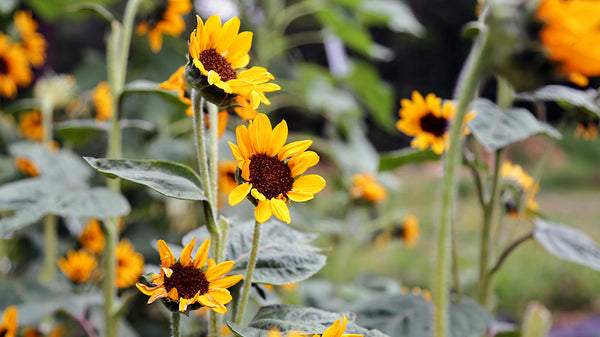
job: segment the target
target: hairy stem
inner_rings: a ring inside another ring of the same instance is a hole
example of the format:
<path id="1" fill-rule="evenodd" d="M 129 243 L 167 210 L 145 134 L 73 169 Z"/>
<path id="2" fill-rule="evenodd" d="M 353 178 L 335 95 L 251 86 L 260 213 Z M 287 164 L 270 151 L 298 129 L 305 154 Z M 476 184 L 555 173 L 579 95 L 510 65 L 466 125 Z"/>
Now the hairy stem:
<path id="1" fill-rule="evenodd" d="M 181 314 L 177 311 L 173 311 L 172 313 L 171 326 L 171 337 L 179 337 L 181 336 L 180 331 L 180 322 Z M 213 337 L 213 335 L 210 335 L 210 337 Z"/>
<path id="2" fill-rule="evenodd" d="M 257 258 L 260 240 L 261 224 L 257 221 L 255 221 L 253 237 L 252 246 L 249 258 L 246 275 L 244 281 L 240 303 L 235 319 L 235 323 L 239 325 L 242 324 L 243 319 L 249 296 L 249 294 L 252 282 L 252 278 Z"/>

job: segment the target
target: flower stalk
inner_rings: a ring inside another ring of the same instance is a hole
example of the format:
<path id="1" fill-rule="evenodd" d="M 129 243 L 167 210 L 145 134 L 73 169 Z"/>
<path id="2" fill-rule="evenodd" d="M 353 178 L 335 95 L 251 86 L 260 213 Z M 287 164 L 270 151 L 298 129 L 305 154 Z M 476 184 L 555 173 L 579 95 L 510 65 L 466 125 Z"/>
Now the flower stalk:
<path id="1" fill-rule="evenodd" d="M 258 248 L 260 243 L 261 223 L 255 221 L 253 236 L 252 246 L 249 258 L 249 260 L 243 286 L 240 303 L 235 319 L 235 323 L 239 325 L 242 324 L 243 319 L 249 296 L 249 294 L 252 282 L 252 278 L 256 263 L 258 252 Z"/>
<path id="2" fill-rule="evenodd" d="M 180 319 L 181 317 L 179 312 L 177 311 L 173 311 L 172 313 L 171 326 L 171 337 L 179 337 L 181 336 L 180 331 Z M 217 336 L 212 334 L 209 336 Z"/>
<path id="3" fill-rule="evenodd" d="M 488 35 L 486 31 L 481 31 L 479 36 L 474 45 L 468 58 L 458 83 L 457 90 L 458 108 L 451 129 L 450 144 L 444 159 L 444 172 L 441 196 L 441 206 L 437 224 L 437 249 L 435 257 L 435 267 L 433 285 L 434 294 L 433 298 L 434 306 L 434 312 L 433 316 L 434 324 L 433 333 L 435 337 L 443 337 L 448 336 L 448 312 L 449 296 L 450 250 L 451 242 L 450 237 L 453 218 L 454 202 L 457 191 L 458 176 L 457 172 L 462 154 L 461 139 L 462 127 L 467 111 L 468 104 L 472 101 L 477 91 L 478 83 L 484 67 L 485 55 L 488 49 Z"/>
<path id="4" fill-rule="evenodd" d="M 57 231 L 57 220 L 55 215 L 49 214 L 43 218 L 44 238 L 44 260 L 42 269 L 40 272 L 40 280 L 46 282 L 51 282 L 55 280 L 57 273 L 57 262 L 58 258 L 57 249 L 58 242 Z M 52 143 L 53 125 L 53 116 L 54 104 L 48 95 L 41 98 L 40 107 L 42 119 L 43 136 L 42 141 L 48 151 Z"/>

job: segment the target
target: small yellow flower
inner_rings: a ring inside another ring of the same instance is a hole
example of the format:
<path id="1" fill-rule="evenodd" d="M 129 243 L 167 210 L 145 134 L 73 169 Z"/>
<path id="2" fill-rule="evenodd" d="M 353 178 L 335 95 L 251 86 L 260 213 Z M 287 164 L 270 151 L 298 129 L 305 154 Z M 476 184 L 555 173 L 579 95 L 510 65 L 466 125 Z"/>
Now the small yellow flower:
<path id="1" fill-rule="evenodd" d="M 24 157 L 16 157 L 15 159 L 15 163 L 18 169 L 26 175 L 34 177 L 39 175 L 39 170 L 36 164 Z"/>
<path id="2" fill-rule="evenodd" d="M 96 87 L 93 91 L 92 96 L 92 100 L 96 113 L 96 121 L 102 122 L 106 121 L 110 119 L 113 113 L 112 99 L 112 95 L 108 83 L 102 80 Z"/>
<path id="3" fill-rule="evenodd" d="M 21 134 L 25 137 L 31 140 L 40 142 L 43 138 L 44 134 L 44 130 L 42 124 L 42 119 L 41 114 L 39 110 L 33 110 L 22 114 L 19 118 L 19 129 Z"/>
<path id="4" fill-rule="evenodd" d="M 33 79 L 33 73 L 29 67 L 28 60 L 25 51 L 21 45 L 11 42 L 10 38 L 0 32 L 0 95 L 9 98 L 13 98 L 17 93 L 17 87 L 23 87 L 29 85 Z"/>
<path id="5" fill-rule="evenodd" d="M 156 12 L 152 14 L 152 17 L 147 20 L 142 21 L 136 28 L 137 33 L 141 35 L 147 33 L 150 44 L 151 50 L 155 53 L 159 52 L 162 48 L 163 34 L 174 36 L 178 36 L 185 31 L 185 22 L 182 17 L 191 11 L 192 7 L 190 0 L 168 0 L 166 7 L 160 6 L 157 8 Z"/>
<path id="6" fill-rule="evenodd" d="M 128 239 L 122 239 L 119 243 L 116 250 L 117 268 L 115 281 L 117 288 L 125 288 L 135 285 L 144 270 L 144 260 L 143 255 L 135 251 L 134 247 Z"/>
<path id="7" fill-rule="evenodd" d="M 357 199 L 361 198 L 368 201 L 375 203 L 379 203 L 384 201 L 387 197 L 387 192 L 385 188 L 377 182 L 375 178 L 372 174 L 366 173 L 361 173 L 353 176 L 353 184 L 350 190 L 350 194 L 352 198 Z"/>
<path id="8" fill-rule="evenodd" d="M 105 245 L 105 238 L 99 222 L 97 219 L 90 219 L 82 231 L 79 237 L 79 241 L 83 247 L 88 249 L 96 254 L 100 254 L 103 252 Z"/>
<path id="9" fill-rule="evenodd" d="M 14 21 L 21 38 L 27 60 L 36 68 L 41 66 L 45 62 L 46 56 L 47 42 L 42 34 L 37 32 L 38 24 L 32 17 L 31 11 L 17 11 L 14 16 Z"/>
<path id="10" fill-rule="evenodd" d="M 72 280 L 76 282 L 86 282 L 90 280 L 92 273 L 95 269 L 98 263 L 98 262 L 94 254 L 86 250 L 74 251 L 72 250 L 67 253 L 67 258 L 59 258 L 58 264 L 63 273 Z"/>
<path id="11" fill-rule="evenodd" d="M 2 320 L 0 324 L 0 336 L 7 337 L 16 337 L 18 326 L 18 311 L 16 306 L 10 306 L 6 308 L 2 316 Z"/>
<path id="12" fill-rule="evenodd" d="M 539 207 L 538 203 L 534 200 L 539 189 L 539 185 L 534 183 L 534 179 L 526 173 L 520 165 L 514 165 L 509 161 L 505 161 L 500 168 L 500 175 L 503 180 L 513 184 L 518 189 L 517 193 L 521 199 L 526 195 L 528 196 L 524 204 L 527 209 L 536 212 Z M 514 202 L 507 202 L 505 205 L 506 210 L 511 217 L 516 217 L 518 209 Z"/>
<path id="13" fill-rule="evenodd" d="M 413 215 L 407 215 L 404 219 L 402 226 L 402 238 L 406 247 L 408 248 L 412 248 L 418 243 L 419 239 L 420 232 L 419 225 L 419 221 L 417 217 Z"/>
<path id="14" fill-rule="evenodd" d="M 250 58 L 248 54 L 252 43 L 253 32 L 242 32 L 238 34 L 240 26 L 240 21 L 236 16 L 222 25 L 219 16 L 213 15 L 204 23 L 201 18 L 197 17 L 197 26 L 190 36 L 190 42 L 189 49 L 191 61 L 201 74 L 206 77 L 209 84 L 218 88 L 225 93 L 240 95 L 247 100 L 252 108 L 256 109 L 260 103 L 271 104 L 263 93 L 280 90 L 279 86 L 268 81 L 275 79 L 264 67 L 253 67 L 237 74 L 236 70 L 244 68 L 248 65 Z"/>
<path id="15" fill-rule="evenodd" d="M 576 130 L 575 129 L 574 137 L 577 138 L 581 137 L 586 140 L 593 140 L 597 138 L 597 123 L 591 122 L 587 122 L 589 123 L 578 123 Z"/>
<path id="16" fill-rule="evenodd" d="M 593 77 L 600 76 L 600 1 L 574 1 L 552 0 L 541 0 L 535 16 L 545 24 L 540 33 L 540 39 L 550 58 L 560 63 L 560 70 L 571 77 L 574 75 L 578 77 L 585 76 Z"/>
<path id="17" fill-rule="evenodd" d="M 412 100 L 404 99 L 401 102 L 402 107 L 399 112 L 400 118 L 396 125 L 399 130 L 409 136 L 415 137 L 411 142 L 411 146 L 419 149 L 424 150 L 431 146 L 434 153 L 441 155 L 449 145 L 450 134 L 448 133 L 453 118 L 456 113 L 456 106 L 450 101 L 446 101 L 442 106 L 442 99 L 437 97 L 433 94 L 429 94 L 424 98 L 417 91 L 413 91 L 412 96 Z M 476 115 L 472 112 L 465 117 L 464 125 Z M 468 134 L 468 129 L 465 128 L 464 134 Z"/>
<path id="18" fill-rule="evenodd" d="M 263 114 L 258 114 L 248 127 L 241 125 L 237 127 L 236 132 L 238 146 L 229 142 L 233 155 L 238 162 L 238 166 L 241 170 L 241 176 L 246 182 L 236 187 L 229 195 L 229 204 L 233 206 L 239 203 L 249 194 L 256 200 L 255 217 L 259 223 L 264 223 L 274 214 L 278 219 L 287 223 L 291 221 L 287 203 L 288 199 L 293 201 L 300 202 L 310 200 L 325 187 L 326 182 L 322 177 L 314 174 L 301 176 L 307 169 L 317 164 L 320 158 L 314 151 L 306 151 L 313 142 L 309 140 L 299 141 L 284 145 L 288 135 L 288 130 L 285 119 L 273 129 L 267 116 Z"/>
<path id="19" fill-rule="evenodd" d="M 185 312 L 191 304 L 198 303 L 218 313 L 225 314 L 228 310 L 225 306 L 233 299 L 227 288 L 236 284 L 242 279 L 244 275 L 233 275 L 224 277 L 233 267 L 234 261 L 227 261 L 217 265 L 213 259 L 207 257 L 210 244 L 209 238 L 201 245 L 193 261 L 191 255 L 196 239 L 195 237 L 182 251 L 179 260 L 177 260 L 164 240 L 158 240 L 159 254 L 161 258 L 161 274 L 152 274 L 152 287 L 138 282 L 136 286 L 141 292 L 149 296 L 148 304 L 162 298 L 169 302 L 176 302 L 179 312 Z M 205 263 L 208 267 L 203 270 Z"/>

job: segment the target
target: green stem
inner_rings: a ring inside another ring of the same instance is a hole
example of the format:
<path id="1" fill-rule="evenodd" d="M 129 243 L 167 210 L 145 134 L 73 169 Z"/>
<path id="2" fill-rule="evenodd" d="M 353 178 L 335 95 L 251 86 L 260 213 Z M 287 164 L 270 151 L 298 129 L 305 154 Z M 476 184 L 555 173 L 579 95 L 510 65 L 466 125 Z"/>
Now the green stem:
<path id="1" fill-rule="evenodd" d="M 210 200 L 212 213 L 215 218 L 217 214 L 218 182 L 218 140 L 219 142 L 218 133 L 218 111 L 219 109 L 215 104 L 207 103 L 210 124 L 211 126 L 209 132 L 210 137 L 209 160 L 210 184 L 212 200 Z"/>
<path id="2" fill-rule="evenodd" d="M 451 229 L 452 261 L 452 266 L 453 286 L 458 302 L 462 301 L 463 296 L 461 286 L 459 275 L 458 257 L 456 239 L 455 222 L 453 221 L 451 225 Z"/>
<path id="3" fill-rule="evenodd" d="M 261 224 L 257 221 L 255 221 L 253 237 L 252 246 L 249 258 L 246 274 L 244 281 L 240 303 L 240 305 L 235 318 L 235 323 L 239 325 L 242 324 L 243 319 L 249 296 L 249 294 L 252 282 L 252 278 L 257 258 L 260 240 Z"/>
<path id="4" fill-rule="evenodd" d="M 481 234 L 479 267 L 478 290 L 477 298 L 479 303 L 484 306 L 488 306 L 489 285 L 488 270 L 490 250 L 490 236 L 492 225 L 492 221 L 499 189 L 501 156 L 503 151 L 500 149 L 495 151 L 495 159 L 491 190 L 483 210 L 484 214 L 483 219 L 483 225 Z"/>
<path id="5" fill-rule="evenodd" d="M 433 333 L 435 337 L 444 337 L 448 335 L 448 316 L 449 292 L 448 277 L 450 269 L 450 229 L 453 218 L 454 202 L 456 198 L 458 177 L 457 172 L 460 162 L 462 151 L 461 133 L 468 105 L 474 97 L 483 68 L 487 43 L 487 33 L 482 31 L 479 38 L 476 42 L 467 61 L 457 87 L 458 108 L 452 126 L 448 151 L 445 156 L 443 183 L 441 195 L 442 202 L 437 225 L 437 249 L 435 259 L 435 267 L 433 285 L 434 296 Z"/>
<path id="6" fill-rule="evenodd" d="M 504 261 L 512 251 L 518 247 L 521 244 L 530 239 L 534 237 L 533 230 L 522 237 L 516 240 L 505 249 L 500 256 L 497 261 L 493 268 L 492 267 L 488 273 L 488 278 L 489 278 L 497 272 Z"/>
<path id="7" fill-rule="evenodd" d="M 171 329 L 171 337 L 179 337 L 181 336 L 180 331 L 180 321 L 181 315 L 178 311 L 174 311 L 172 312 Z M 210 336 L 213 337 L 213 335 Z"/>

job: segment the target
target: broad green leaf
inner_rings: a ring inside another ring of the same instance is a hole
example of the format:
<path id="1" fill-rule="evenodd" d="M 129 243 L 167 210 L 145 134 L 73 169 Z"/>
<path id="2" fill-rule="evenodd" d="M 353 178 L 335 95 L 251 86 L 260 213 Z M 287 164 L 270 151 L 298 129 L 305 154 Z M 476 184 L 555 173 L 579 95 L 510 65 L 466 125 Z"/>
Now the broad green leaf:
<path id="1" fill-rule="evenodd" d="M 250 337 L 264 337 L 268 336 L 268 330 L 274 327 L 282 331 L 296 330 L 309 335 L 316 334 L 321 334 L 337 320 L 342 320 L 342 314 L 325 311 L 314 308 L 278 304 L 261 307 L 246 328 L 242 328 L 236 325 L 230 323 L 228 324 L 237 336 Z M 347 334 L 359 334 L 365 337 L 388 337 L 376 329 L 369 330 L 359 326 L 353 322 L 351 314 L 345 313 L 348 320 L 345 332 Z"/>
<path id="2" fill-rule="evenodd" d="M 19 313 L 19 318 L 18 322 L 20 326 L 36 325 L 48 316 L 60 310 L 72 313 L 73 315 L 78 316 L 88 307 L 102 305 L 103 301 L 101 294 L 97 293 L 93 293 L 77 295 L 70 293 L 64 293 L 58 294 L 52 298 L 45 299 L 41 301 L 35 300 L 18 305 L 17 309 Z"/>
<path id="3" fill-rule="evenodd" d="M 478 99 L 470 105 L 470 109 L 475 111 L 476 115 L 468 124 L 469 129 L 476 139 L 490 151 L 505 147 L 513 143 L 524 140 L 536 134 L 544 134 L 553 138 L 557 139 L 561 138 L 560 132 L 551 126 L 538 120 L 527 110 L 523 108 L 513 108 L 505 110 L 500 109 L 497 105 L 486 99 Z"/>
<path id="4" fill-rule="evenodd" d="M 158 88 L 159 83 L 147 80 L 136 80 L 126 84 L 124 90 L 124 94 L 133 93 L 151 93 L 158 94 L 169 100 L 169 101 L 181 103 L 175 92 Z"/>
<path id="5" fill-rule="evenodd" d="M 350 309 L 357 313 L 357 323 L 367 328 L 377 328 L 391 336 L 419 337 L 428 335 L 432 328 L 431 326 L 432 304 L 420 296 L 409 294 L 385 294 L 357 303 Z M 481 307 L 473 303 L 465 301 L 461 303 L 451 303 L 449 308 L 450 316 L 450 337 L 474 337 L 481 336 L 491 321 L 490 315 Z"/>
<path id="6" fill-rule="evenodd" d="M 32 9 L 35 14 L 40 16 L 45 21 L 53 21 L 65 16 L 67 14 L 71 17 L 86 17 L 88 12 L 82 12 L 72 13 L 69 7 L 75 3 L 71 0 L 46 0 L 42 1 L 32 0 L 25 0 L 28 7 Z M 105 6 L 115 3 L 118 0 L 87 0 L 88 3 L 94 3 Z"/>
<path id="7" fill-rule="evenodd" d="M 366 62 L 355 61 L 352 66 L 352 70 L 347 78 L 347 82 L 359 96 L 368 108 L 376 123 L 383 129 L 394 130 L 394 112 L 393 110 L 395 97 L 392 89 L 389 84 L 383 81 L 379 75 L 378 71 L 373 65 Z"/>
<path id="8" fill-rule="evenodd" d="M 593 97 L 585 91 L 559 85 L 549 85 L 539 89 L 532 93 L 523 93 L 516 96 L 517 99 L 527 100 L 534 101 L 532 100 L 550 101 L 557 102 L 564 105 L 576 106 L 596 115 L 600 116 L 600 106 L 595 102 Z"/>
<path id="9" fill-rule="evenodd" d="M 38 143 L 28 142 L 21 142 L 10 145 L 10 152 L 13 157 L 24 157 L 33 162 L 39 168 L 40 177 L 52 179 L 59 181 L 74 183 L 80 183 L 91 177 L 92 171 L 85 163 L 80 156 L 69 150 L 62 149 L 53 151 L 49 151 L 44 145 Z"/>
<path id="10" fill-rule="evenodd" d="M 317 253 L 318 248 L 309 243 L 315 239 L 316 235 L 303 233 L 274 220 L 262 224 L 260 240 L 256 265 L 252 281 L 256 283 L 261 283 L 277 285 L 282 285 L 302 281 L 315 274 L 325 265 L 326 257 Z M 231 273 L 245 273 L 252 244 L 254 221 L 230 226 L 226 250 L 226 260 L 236 261 Z M 203 227 L 186 234 L 183 239 L 184 245 L 190 242 L 196 236 L 199 243 L 209 237 L 207 230 Z"/>
<path id="11" fill-rule="evenodd" d="M 543 220 L 537 219 L 535 221 L 534 238 L 551 254 L 561 259 L 577 263 L 588 267 L 600 271 L 600 250 L 597 245 L 588 235 L 577 229 Z"/>
<path id="12" fill-rule="evenodd" d="M 108 132 L 109 128 L 108 123 L 97 122 L 96 120 L 90 119 L 85 119 L 81 120 L 70 120 L 58 123 L 55 125 L 55 129 L 58 135 L 64 140 L 78 146 L 86 144 L 101 134 Z"/>
<path id="13" fill-rule="evenodd" d="M 371 56 L 374 43 L 368 31 L 354 18 L 348 14 L 341 8 L 330 8 L 319 10 L 316 14 L 317 19 L 327 28 L 333 32 L 338 37 L 349 47 L 360 53 Z"/>
<path id="14" fill-rule="evenodd" d="M 346 142 L 339 140 L 334 140 L 330 141 L 330 155 L 339 168 L 350 174 L 354 174 L 363 172 L 376 173 L 378 170 L 379 156 L 376 150 L 366 136 L 363 129 L 359 126 L 354 125 L 350 131 Z"/>
<path id="15" fill-rule="evenodd" d="M 408 5 L 401 1 L 389 0 L 367 0 L 360 2 L 359 7 L 360 12 L 364 15 L 368 15 L 362 20 L 367 23 L 375 21 L 383 20 L 393 32 L 405 32 L 421 38 L 425 34 L 425 29 L 419 22 Z"/>
<path id="16" fill-rule="evenodd" d="M 380 155 L 379 168 L 380 171 L 390 171 L 407 164 L 419 163 L 427 161 L 439 160 L 440 156 L 436 154 L 431 150 L 426 150 L 422 151 L 414 148 L 405 148 L 400 150 L 392 152 L 384 153 Z"/>
<path id="17" fill-rule="evenodd" d="M 168 197 L 187 200 L 206 200 L 200 179 L 192 169 L 187 166 L 175 162 L 148 160 L 131 160 L 125 159 L 115 160 L 99 158 L 83 157 L 94 169 L 111 178 L 117 177 L 144 185 Z"/>
<path id="18" fill-rule="evenodd" d="M 54 214 L 67 217 L 105 219 L 109 217 L 116 217 L 126 215 L 131 210 L 128 202 L 121 194 L 104 187 L 96 187 L 94 188 L 86 188 L 75 190 L 69 189 L 59 194 L 53 203 L 49 207 L 48 212 Z"/>
<path id="19" fill-rule="evenodd" d="M 40 200 L 49 198 L 56 194 L 56 191 L 59 191 L 65 188 L 64 182 L 38 177 L 34 178 L 24 179 L 5 184 L 0 187 L 0 210 L 12 210 L 34 205 L 40 202 Z"/>
<path id="20" fill-rule="evenodd" d="M 0 219 L 0 239 L 11 233 L 27 226 L 35 223 L 43 218 L 47 211 L 47 207 L 44 205 L 35 204 L 35 205 L 24 207 L 17 210 L 15 212 L 12 216 L 3 218 Z"/>

